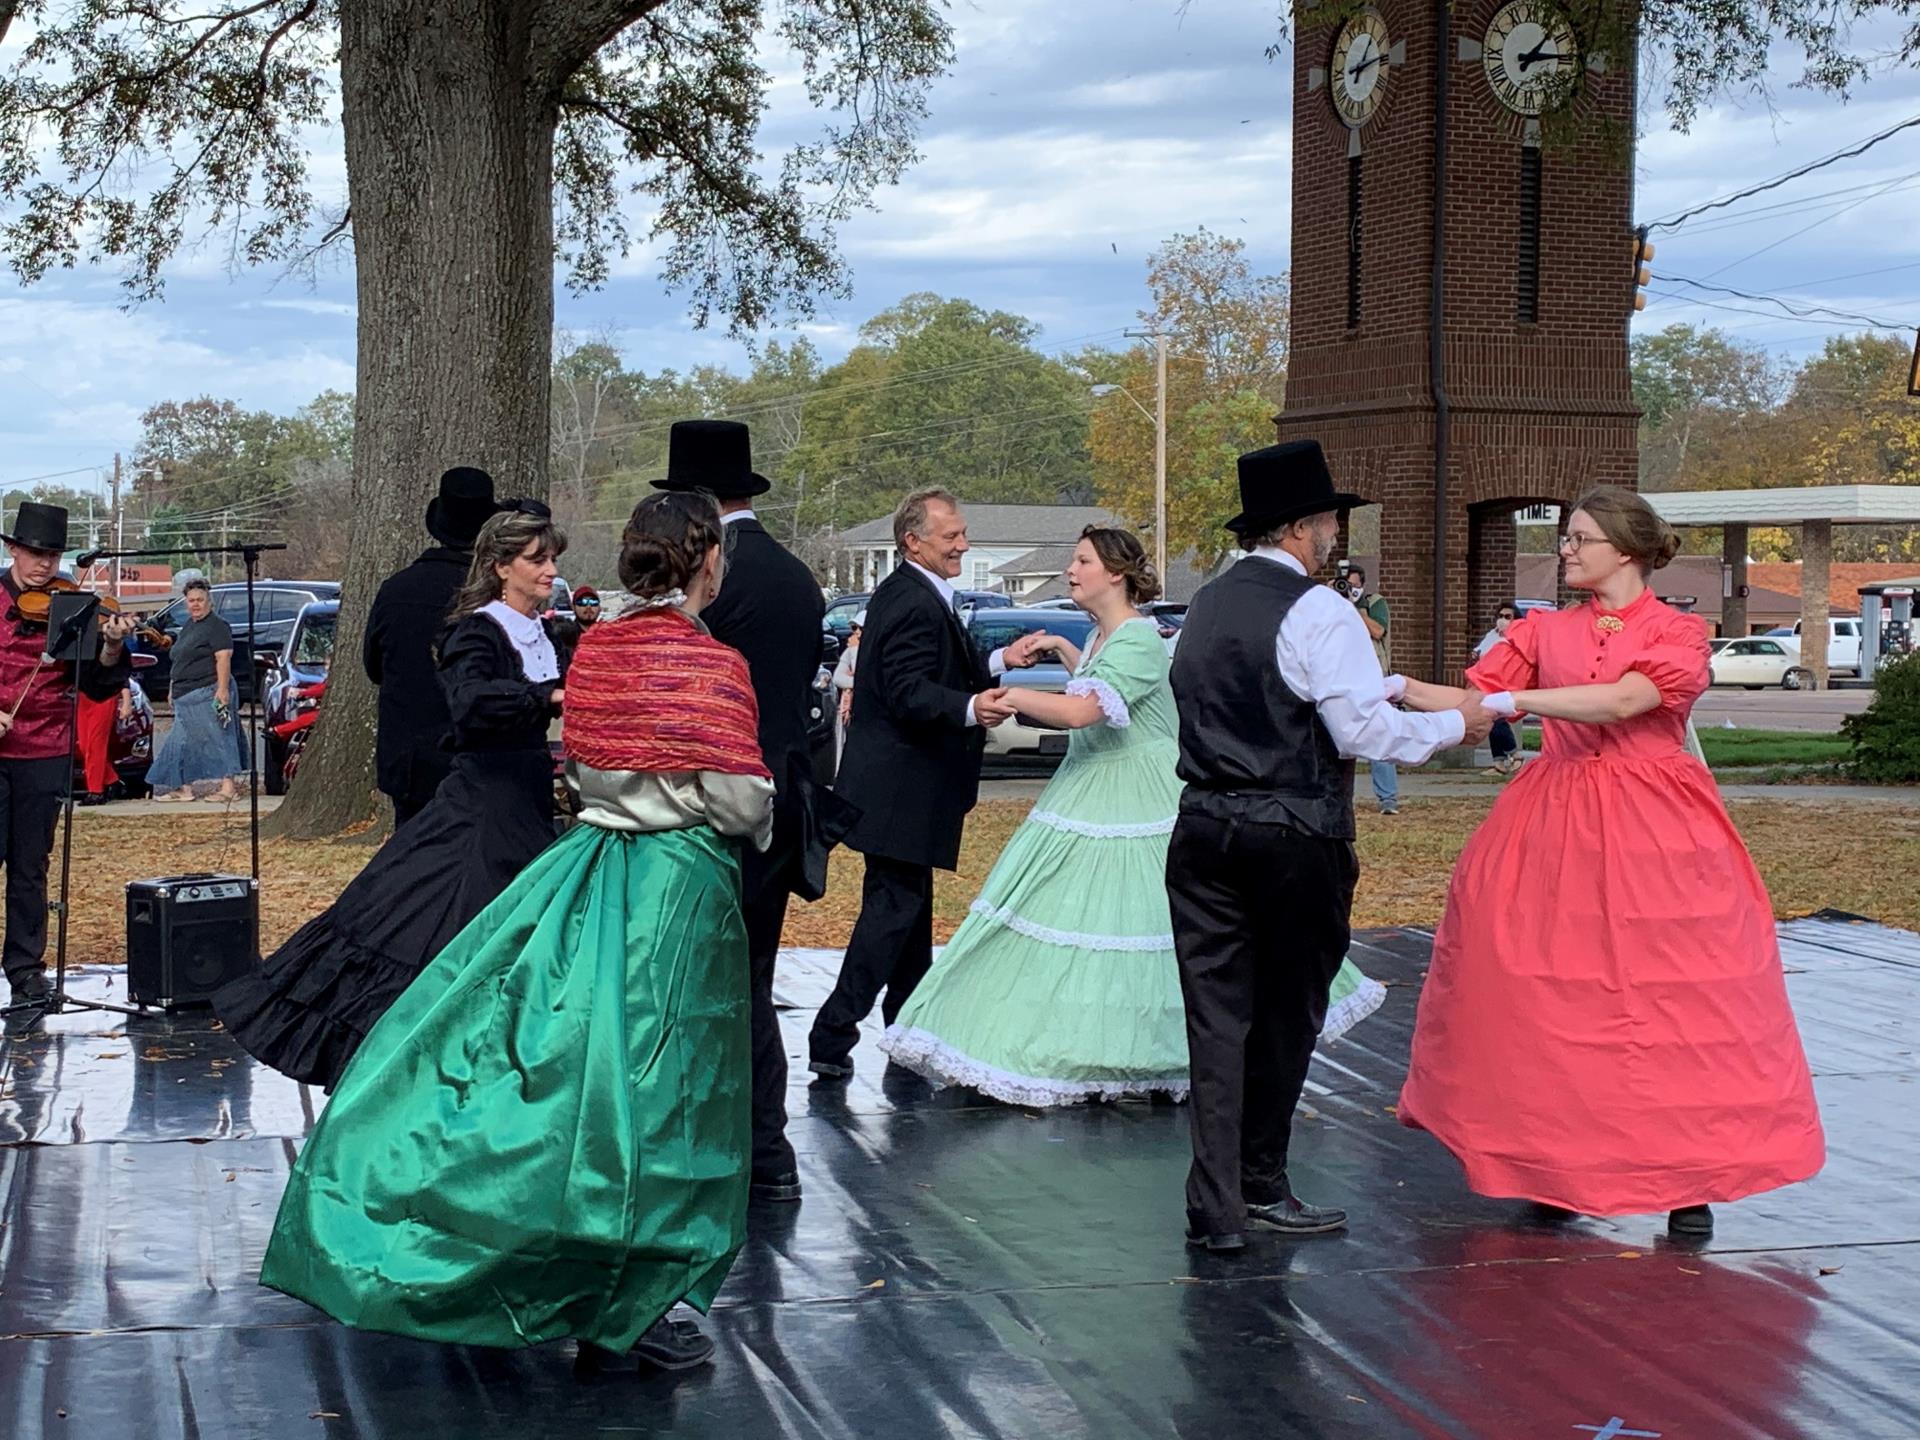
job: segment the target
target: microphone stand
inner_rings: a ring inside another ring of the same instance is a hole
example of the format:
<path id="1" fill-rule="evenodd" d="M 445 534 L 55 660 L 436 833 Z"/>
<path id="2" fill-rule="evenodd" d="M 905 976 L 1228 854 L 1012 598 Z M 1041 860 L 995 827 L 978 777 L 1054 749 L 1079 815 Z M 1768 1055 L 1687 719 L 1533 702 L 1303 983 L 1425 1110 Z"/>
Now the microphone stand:
<path id="1" fill-rule="evenodd" d="M 69 768 L 62 810 L 62 846 L 59 899 L 48 907 L 58 917 L 54 985 L 45 1000 L 18 1001 L 0 1008 L 0 1017 L 9 1017 L 17 1011 L 36 1008 L 51 1016 L 72 1008 L 115 1012 L 137 1017 L 147 1013 L 146 1009 L 72 997 L 66 990 L 70 874 L 74 801 L 71 767 L 76 740 L 80 666 L 87 661 L 79 648 L 87 626 L 99 610 L 98 597 L 89 594 L 86 602 L 63 623 L 57 635 L 50 630 L 40 665 L 57 663 L 61 651 L 70 645 L 75 646 L 73 682 L 69 692 L 67 741 L 64 754 Z M 183 555 L 235 554 L 243 557 L 246 572 L 248 640 L 254 694 L 249 706 L 249 777 L 252 877 L 257 891 L 259 876 L 259 834 L 257 728 L 262 676 L 252 638 L 257 627 L 254 586 L 255 572 L 261 553 L 287 549 L 285 543 L 262 543 L 199 549 L 94 550 L 75 557 L 76 575 L 102 559 L 175 557 Z"/>

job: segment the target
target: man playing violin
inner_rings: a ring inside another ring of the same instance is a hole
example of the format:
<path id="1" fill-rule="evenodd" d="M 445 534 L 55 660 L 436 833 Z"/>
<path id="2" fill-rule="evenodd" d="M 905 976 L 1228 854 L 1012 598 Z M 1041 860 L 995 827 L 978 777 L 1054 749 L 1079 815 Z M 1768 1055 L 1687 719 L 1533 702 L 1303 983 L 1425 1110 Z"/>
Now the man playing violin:
<path id="1" fill-rule="evenodd" d="M 81 694 L 100 701 L 115 698 L 131 669 L 123 643 L 136 624 L 131 616 L 114 614 L 101 618 L 96 656 L 80 663 L 42 661 L 49 638 L 45 609 L 21 597 L 53 588 L 67 544 L 67 510 L 56 506 L 24 501 L 9 532 L 2 535 L 11 562 L 0 578 L 0 601 L 6 605 L 6 624 L 0 627 L 0 864 L 5 870 L 5 933 L 0 958 L 15 1008 L 9 1016 L 8 1029 L 15 1032 L 38 1023 L 51 993 L 44 962 L 47 934 L 47 875 L 59 807 L 72 773 L 71 694 L 76 683 Z"/>

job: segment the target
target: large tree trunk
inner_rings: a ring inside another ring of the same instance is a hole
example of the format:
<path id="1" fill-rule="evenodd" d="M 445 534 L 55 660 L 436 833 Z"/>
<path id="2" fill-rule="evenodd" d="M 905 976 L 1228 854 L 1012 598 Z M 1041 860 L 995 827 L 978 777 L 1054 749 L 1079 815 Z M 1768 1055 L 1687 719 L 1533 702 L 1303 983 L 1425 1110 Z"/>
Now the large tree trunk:
<path id="1" fill-rule="evenodd" d="M 340 7 L 343 116 L 359 311 L 352 515 L 339 518 L 351 527 L 336 654 L 320 723 L 272 832 L 296 838 L 335 834 L 378 813 L 372 767 L 376 693 L 358 663 L 368 607 L 381 581 L 427 546 L 422 514 L 445 467 L 468 463 L 490 471 L 500 494 L 545 496 L 553 303 L 552 159 L 555 112 L 530 78 L 528 7 L 520 0 L 344 0 Z"/>

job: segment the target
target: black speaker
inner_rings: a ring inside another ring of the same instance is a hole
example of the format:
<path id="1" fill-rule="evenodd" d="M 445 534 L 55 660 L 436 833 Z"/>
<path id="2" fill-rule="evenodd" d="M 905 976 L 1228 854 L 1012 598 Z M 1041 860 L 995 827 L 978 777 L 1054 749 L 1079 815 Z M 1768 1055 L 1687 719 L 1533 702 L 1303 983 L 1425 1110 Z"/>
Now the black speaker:
<path id="1" fill-rule="evenodd" d="M 127 884 L 127 934 L 128 994 L 133 1003 L 170 1010 L 207 1004 L 215 990 L 255 966 L 258 953 L 258 883 L 248 876 L 201 873 L 134 881 Z"/>

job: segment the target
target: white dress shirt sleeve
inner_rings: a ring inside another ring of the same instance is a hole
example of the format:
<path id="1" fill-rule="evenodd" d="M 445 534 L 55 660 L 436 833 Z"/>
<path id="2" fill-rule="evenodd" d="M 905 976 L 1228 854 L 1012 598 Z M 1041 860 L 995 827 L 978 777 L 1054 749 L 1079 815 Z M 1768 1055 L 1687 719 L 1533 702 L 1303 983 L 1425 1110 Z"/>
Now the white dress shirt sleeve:
<path id="1" fill-rule="evenodd" d="M 1464 717 L 1457 711 L 1422 714 L 1398 710 L 1386 700 L 1384 678 L 1367 632 L 1354 606 L 1325 586 L 1315 586 L 1296 602 L 1279 627 L 1275 652 L 1283 680 L 1296 695 L 1313 703 L 1343 757 L 1386 761 L 1409 766 L 1423 763 L 1439 750 L 1463 741 Z"/>

